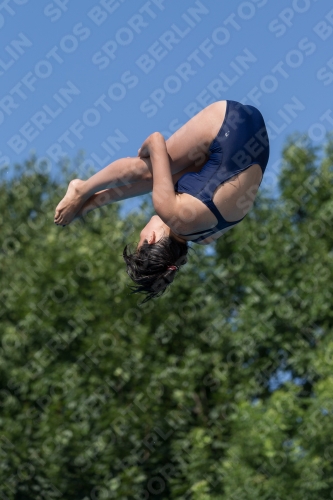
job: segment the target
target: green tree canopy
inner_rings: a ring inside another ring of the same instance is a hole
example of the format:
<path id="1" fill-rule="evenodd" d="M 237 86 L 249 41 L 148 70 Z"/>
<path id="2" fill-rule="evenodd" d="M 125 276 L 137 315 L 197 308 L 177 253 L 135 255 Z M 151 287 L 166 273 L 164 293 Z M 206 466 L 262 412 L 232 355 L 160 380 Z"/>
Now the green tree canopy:
<path id="1" fill-rule="evenodd" d="M 333 281 L 333 137 L 321 148 L 314 148 L 304 136 L 295 135 L 285 144 L 279 180 L 279 198 L 275 198 L 261 187 L 254 207 L 243 222 L 220 238 L 210 254 L 205 247 L 193 246 L 188 263 L 162 298 L 141 305 L 142 296 L 131 295 L 122 255 L 124 244 L 136 240 L 146 217 L 139 213 L 120 218 L 118 204 L 90 213 L 87 218 L 62 229 L 53 224 L 53 212 L 64 191 L 36 166 L 35 157 L 19 168 L 17 178 L 0 184 L 1 251 L 0 329 L 0 500 L 35 500 L 62 498 L 70 500 L 111 499 L 272 500 L 306 500 L 333 499 L 333 402 L 333 320 L 332 303 Z"/>

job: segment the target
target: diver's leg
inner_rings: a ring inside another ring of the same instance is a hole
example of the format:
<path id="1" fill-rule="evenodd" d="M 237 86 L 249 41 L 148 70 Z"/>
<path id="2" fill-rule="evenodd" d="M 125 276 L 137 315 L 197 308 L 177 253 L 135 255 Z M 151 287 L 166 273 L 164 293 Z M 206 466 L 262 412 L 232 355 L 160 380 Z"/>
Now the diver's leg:
<path id="1" fill-rule="evenodd" d="M 76 179 L 70 182 L 65 196 L 56 207 L 54 222 L 62 225 L 70 223 L 74 216 L 87 200 L 95 193 L 99 191 L 114 187 L 127 185 L 132 182 L 144 180 L 149 173 L 147 163 L 147 159 L 141 159 L 137 157 L 120 158 L 113 162 L 103 169 L 95 174 L 87 180 L 83 181 Z"/>
<path id="2" fill-rule="evenodd" d="M 125 185 L 118 186 L 100 191 L 92 195 L 83 205 L 74 218 L 78 218 L 97 208 L 116 202 L 146 194 L 152 191 L 153 185 L 153 180 L 151 175 L 150 178 Z M 174 185 L 180 177 L 186 173 L 198 171 L 197 165 L 192 164 L 172 176 Z"/>
<path id="3" fill-rule="evenodd" d="M 148 183 L 145 181 L 138 181 L 134 183 L 125 187 L 124 186 L 111 188 L 100 191 L 96 193 L 89 197 L 77 213 L 74 218 L 75 219 L 85 215 L 91 211 L 97 208 L 120 201 L 131 198 L 144 195 L 149 193 L 152 189 L 152 183 Z"/>

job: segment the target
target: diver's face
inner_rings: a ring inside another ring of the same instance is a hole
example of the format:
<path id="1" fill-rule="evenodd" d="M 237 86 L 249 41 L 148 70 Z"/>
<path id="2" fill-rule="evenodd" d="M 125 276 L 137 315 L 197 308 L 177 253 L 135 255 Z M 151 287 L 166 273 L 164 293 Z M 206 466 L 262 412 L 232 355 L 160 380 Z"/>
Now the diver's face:
<path id="1" fill-rule="evenodd" d="M 140 238 L 138 246 L 139 249 L 146 240 L 149 244 L 153 244 L 160 240 L 162 237 L 169 236 L 170 232 L 170 228 L 163 222 L 159 216 L 155 215 L 150 219 L 147 225 L 143 228 L 140 234 Z"/>

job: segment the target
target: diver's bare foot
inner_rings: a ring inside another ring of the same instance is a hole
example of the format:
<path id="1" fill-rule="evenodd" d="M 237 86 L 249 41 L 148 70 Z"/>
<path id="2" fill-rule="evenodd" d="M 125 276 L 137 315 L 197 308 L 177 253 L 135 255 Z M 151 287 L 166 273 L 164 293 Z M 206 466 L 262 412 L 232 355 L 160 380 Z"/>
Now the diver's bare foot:
<path id="1" fill-rule="evenodd" d="M 77 213 L 85 202 L 85 198 L 82 194 L 82 186 L 86 182 L 78 179 L 75 179 L 70 182 L 65 196 L 57 206 L 55 213 L 54 222 L 59 225 L 66 225 L 70 223 L 74 218 Z"/>

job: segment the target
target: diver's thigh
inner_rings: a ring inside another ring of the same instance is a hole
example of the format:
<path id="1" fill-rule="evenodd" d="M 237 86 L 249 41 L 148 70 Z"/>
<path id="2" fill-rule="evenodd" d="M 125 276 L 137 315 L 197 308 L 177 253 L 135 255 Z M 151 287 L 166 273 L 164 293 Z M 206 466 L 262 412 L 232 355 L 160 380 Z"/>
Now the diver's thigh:
<path id="1" fill-rule="evenodd" d="M 216 136 L 220 129 L 226 112 L 226 101 L 219 101 L 206 107 L 193 117 L 171 136 L 166 142 L 167 149 L 170 161 L 172 173 L 176 173 L 190 166 L 196 170 L 200 170 L 208 159 L 209 147 L 212 141 Z"/>

